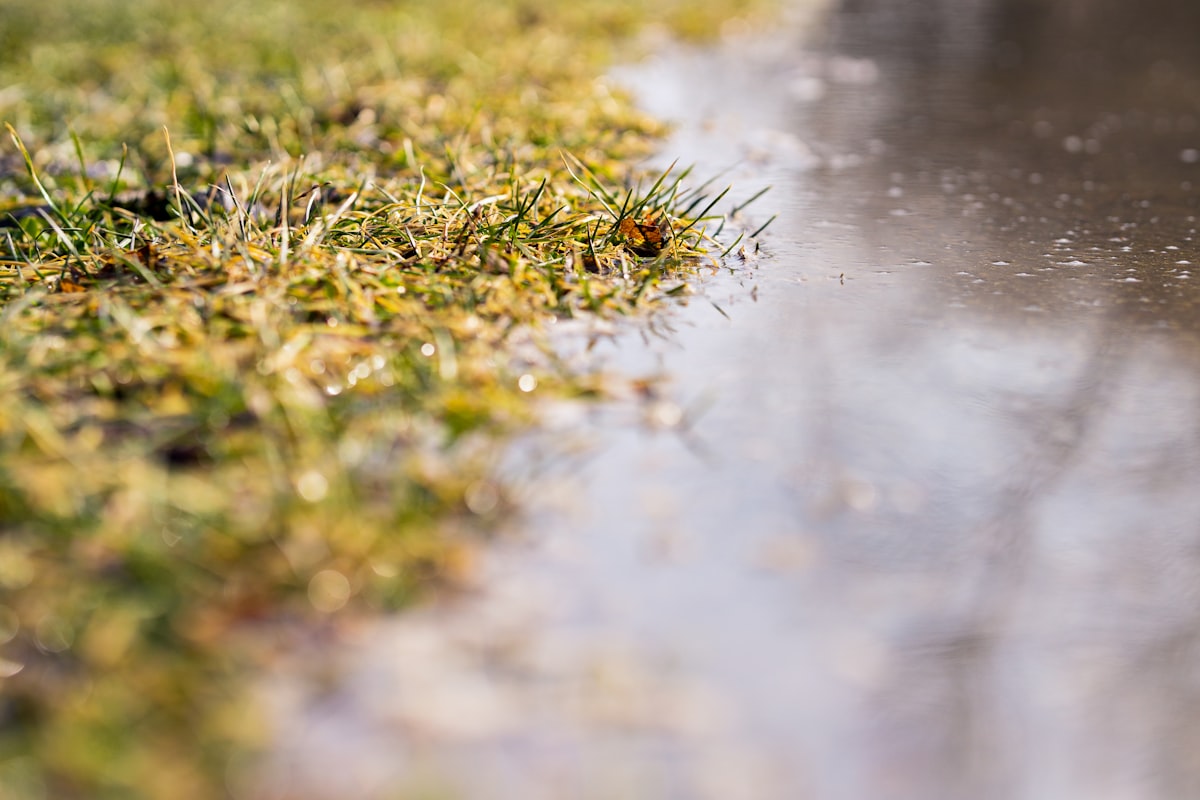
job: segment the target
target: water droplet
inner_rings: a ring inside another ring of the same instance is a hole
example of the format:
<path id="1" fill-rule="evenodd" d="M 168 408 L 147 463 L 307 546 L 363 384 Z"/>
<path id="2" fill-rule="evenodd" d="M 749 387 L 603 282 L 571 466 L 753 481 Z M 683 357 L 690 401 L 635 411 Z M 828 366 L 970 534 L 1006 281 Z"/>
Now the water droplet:
<path id="1" fill-rule="evenodd" d="M 400 573 L 399 568 L 393 564 L 379 561 L 371 561 L 370 566 L 371 570 L 377 575 L 384 578 L 396 578 Z"/>
<path id="2" fill-rule="evenodd" d="M 327 495 L 329 486 L 326 478 L 318 470 L 309 470 L 300 476 L 296 483 L 297 492 L 305 500 L 312 503 L 320 502 Z"/>
<path id="3" fill-rule="evenodd" d="M 74 632 L 66 621 L 52 616 L 47 616 L 40 621 L 35 628 L 34 633 L 35 641 L 40 650 L 50 653 L 59 653 L 69 649 L 73 640 Z"/>
<path id="4" fill-rule="evenodd" d="M 538 384 L 536 377 L 530 374 L 523 374 L 518 381 L 518 388 L 523 392 L 528 393 L 532 392 L 537 388 Z"/>
<path id="5" fill-rule="evenodd" d="M 680 424 L 683 419 L 683 410 L 677 405 L 670 402 L 663 401 L 654 404 L 650 411 L 650 420 L 656 425 L 666 428 L 671 428 Z"/>
<path id="6" fill-rule="evenodd" d="M 12 640 L 18 634 L 20 627 L 19 619 L 15 611 L 6 606 L 0 606 L 0 644 L 4 644 Z"/>
<path id="7" fill-rule="evenodd" d="M 331 569 L 319 572 L 311 579 L 308 588 L 308 595 L 311 603 L 317 610 L 326 613 L 332 613 L 341 609 L 348 602 L 352 592 L 349 580 L 340 572 Z"/>
<path id="8" fill-rule="evenodd" d="M 486 481 L 476 481 L 467 488 L 464 497 L 464 501 L 471 512 L 481 516 L 490 513 L 497 507 L 500 497 L 496 487 Z"/>
<path id="9" fill-rule="evenodd" d="M 432 357 L 436 352 L 436 348 L 434 344 L 430 343 L 425 343 L 420 347 L 420 352 L 426 357 Z"/>
<path id="10" fill-rule="evenodd" d="M 355 467 L 361 464 L 367 456 L 368 452 L 367 447 L 363 441 L 354 437 L 347 437 L 342 439 L 337 446 L 338 458 L 341 463 L 348 467 Z"/>

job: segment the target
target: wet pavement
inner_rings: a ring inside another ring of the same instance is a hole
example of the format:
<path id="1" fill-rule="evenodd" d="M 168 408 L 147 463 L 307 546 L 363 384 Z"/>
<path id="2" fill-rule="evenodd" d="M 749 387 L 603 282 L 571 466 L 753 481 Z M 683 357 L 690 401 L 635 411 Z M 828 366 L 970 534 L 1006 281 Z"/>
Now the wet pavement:
<path id="1" fill-rule="evenodd" d="M 281 732 L 264 797 L 374 797 L 399 784 L 414 797 L 521 798 L 1109 799 L 1200 798 L 1200 221 L 1200 5 L 1181 2 L 851 0 L 796 15 L 789 29 L 767 40 L 734 40 L 715 52 L 673 51 L 618 76 L 658 112 L 681 123 L 663 155 L 727 174 L 744 198 L 766 183 L 774 189 L 745 212 L 750 229 L 778 210 L 761 255 L 706 279 L 700 295 L 665 319 L 599 339 L 592 356 L 624 374 L 666 376 L 660 395 L 563 414 L 549 443 L 528 443 L 518 460 L 555 450 L 565 436 L 588 443 L 587 457 L 541 465 L 522 528 L 487 554 L 473 592 L 369 631 L 328 661 L 306 654 L 269 689 Z"/>

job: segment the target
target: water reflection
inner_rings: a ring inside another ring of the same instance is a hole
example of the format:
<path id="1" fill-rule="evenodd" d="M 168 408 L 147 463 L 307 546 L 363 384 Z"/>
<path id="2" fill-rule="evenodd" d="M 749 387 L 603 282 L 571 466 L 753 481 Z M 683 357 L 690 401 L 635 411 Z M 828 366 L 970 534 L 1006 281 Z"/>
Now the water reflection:
<path id="1" fill-rule="evenodd" d="M 848 136 L 882 143 L 885 153 L 865 170 L 878 187 L 867 207 L 878 217 L 903 213 L 907 227 L 923 226 L 928 242 L 940 241 L 957 250 L 967 273 L 949 289 L 976 301 L 990 295 L 1007 308 L 1014 293 L 1043 308 L 1056 302 L 1112 304 L 1157 324 L 1195 328 L 1193 276 L 1200 171 L 1192 155 L 1200 139 L 1200 52 L 1189 34 L 1200 20 L 1200 7 L 1162 0 L 1138 6 L 1108 1 L 1047 3 L 1017 0 L 1005 3 L 971 3 L 940 9 L 936 26 L 897 3 L 851 3 L 830 28 L 827 45 L 837 51 L 872 57 L 879 66 L 880 92 L 857 103 L 830 102 L 833 113 L 820 113 L 814 124 L 807 108 L 799 112 L 819 137 L 844 140 Z M 948 228 L 959 237 L 948 241 Z"/>
<path id="2" fill-rule="evenodd" d="M 632 335 L 598 349 L 628 371 L 668 370 L 670 398 L 692 422 L 689 437 L 651 434 L 604 416 L 589 427 L 602 454 L 546 487 L 532 546 L 499 547 L 475 599 L 415 615 L 365 637 L 358 652 L 273 686 L 285 736 L 271 774 L 295 796 L 366 795 L 398 777 L 409 786 L 449 786 L 467 797 L 826 798 L 1176 798 L 1200 796 L 1200 475 L 1200 356 L 1195 267 L 1200 166 L 1187 153 L 1200 146 L 1200 6 L 1186 3 L 847 0 L 800 37 L 704 54 L 675 54 L 645 66 L 636 84 L 659 92 L 647 101 L 685 121 L 670 154 L 775 187 L 780 210 L 768 262 L 707 284 L 731 320 L 699 300 L 680 312 L 667 340 Z M 333 738 L 355 781 L 313 758 Z"/>
<path id="3" fill-rule="evenodd" d="M 1195 587 L 1200 507 L 1189 488 L 1200 472 L 1195 293 L 1197 172 L 1188 154 L 1197 141 L 1198 53 L 1183 28 L 1200 9 L 1180 3 L 968 4 L 938 9 L 938 25 L 896 3 L 848 3 L 830 28 L 829 48 L 878 63 L 879 84 L 846 104 L 833 95 L 813 108 L 798 108 L 792 122 L 819 140 L 859 136 L 862 150 L 878 152 L 854 175 L 860 186 L 847 193 L 842 176 L 826 173 L 818 199 L 850 194 L 843 207 L 868 247 L 894 263 L 907 290 L 902 305 L 858 328 L 871 338 L 849 347 L 840 327 L 841 357 L 827 370 L 824 406 L 841 408 L 836 432 L 822 434 L 827 463 L 879 483 L 904 477 L 925 488 L 929 510 L 914 517 L 883 513 L 822 527 L 822 543 L 848 568 L 846 578 L 888 593 L 887 610 L 849 605 L 879 627 L 893 666 L 864 699 L 865 757 L 845 759 L 862 770 L 861 797 L 1178 797 L 1196 794 L 1200 769 L 1190 745 L 1200 729 L 1187 713 L 1199 697 L 1189 664 L 1200 623 Z"/>

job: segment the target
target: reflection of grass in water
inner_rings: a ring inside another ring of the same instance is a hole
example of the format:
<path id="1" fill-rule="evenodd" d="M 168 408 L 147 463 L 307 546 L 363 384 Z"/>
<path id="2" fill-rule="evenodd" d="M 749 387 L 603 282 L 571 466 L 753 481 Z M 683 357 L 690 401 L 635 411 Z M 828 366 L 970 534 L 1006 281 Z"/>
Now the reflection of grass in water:
<path id="1" fill-rule="evenodd" d="M 0 2 L 0 117 L 12 124 L 12 143 L 0 157 L 0 633 L 0 797 L 218 797 L 230 759 L 262 739 L 234 676 L 269 659 L 288 636 L 310 635 L 350 613 L 398 607 L 425 582 L 461 564 L 466 524 L 504 508 L 488 442 L 532 418 L 528 393 L 587 394 L 589 385 L 540 352 L 525 333 L 550 315 L 624 312 L 663 294 L 657 279 L 703 245 L 695 227 L 663 244 L 625 239 L 616 214 L 670 233 L 660 217 L 706 207 L 669 179 L 638 194 L 602 189 L 629 179 L 627 163 L 658 129 L 595 79 L 613 45 L 647 21 L 639 1 L 372 3 L 354 7 L 318 1 L 180 4 L 159 0 Z M 696 32 L 745 2 L 658 2 L 654 17 Z"/>

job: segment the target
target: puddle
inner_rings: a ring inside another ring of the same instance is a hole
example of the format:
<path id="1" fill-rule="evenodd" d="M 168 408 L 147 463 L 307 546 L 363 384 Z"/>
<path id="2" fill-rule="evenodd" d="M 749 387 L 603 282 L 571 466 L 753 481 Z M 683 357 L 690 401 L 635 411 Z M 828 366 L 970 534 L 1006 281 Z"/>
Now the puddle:
<path id="1" fill-rule="evenodd" d="M 780 212 L 764 242 L 770 256 L 708 279 L 702 296 L 672 315 L 667 337 L 626 332 L 600 347 L 600 357 L 631 374 L 666 373 L 670 380 L 650 417 L 678 429 L 651 431 L 614 409 L 571 423 L 594 455 L 544 472 L 527 527 L 488 555 L 476 593 L 363 634 L 352 648 L 279 677 L 270 691 L 280 722 L 280 747 L 264 773 L 277 797 L 375 797 L 398 783 L 414 796 L 570 798 L 1181 798 L 1200 794 L 1200 392 L 1199 196 L 1200 176 L 1200 6 L 1183 2 L 917 2 L 846 0 L 792 34 L 712 52 L 673 52 L 622 76 L 681 128 L 666 150 L 706 175 L 724 169 L 745 195 L 768 183 L 774 190 L 747 211 L 749 228 Z"/>

